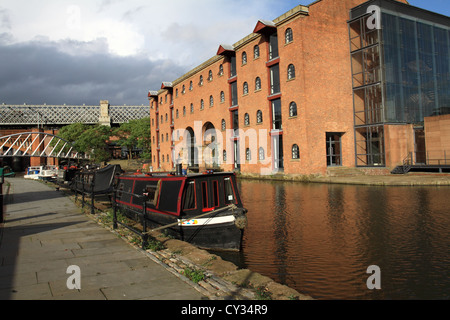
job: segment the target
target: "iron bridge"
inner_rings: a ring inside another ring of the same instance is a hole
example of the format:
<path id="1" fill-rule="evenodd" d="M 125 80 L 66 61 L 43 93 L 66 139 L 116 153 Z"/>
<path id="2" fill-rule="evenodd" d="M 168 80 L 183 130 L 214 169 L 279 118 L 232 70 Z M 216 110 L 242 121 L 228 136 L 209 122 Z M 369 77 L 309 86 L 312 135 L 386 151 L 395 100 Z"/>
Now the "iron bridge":
<path id="1" fill-rule="evenodd" d="M 90 159 L 86 155 L 75 150 L 72 143 L 62 138 L 52 134 L 43 132 L 23 132 L 25 133 L 20 133 L 3 136 L 0 137 L 0 158 L 5 157 L 34 157 L 47 158 L 70 159 Z"/>

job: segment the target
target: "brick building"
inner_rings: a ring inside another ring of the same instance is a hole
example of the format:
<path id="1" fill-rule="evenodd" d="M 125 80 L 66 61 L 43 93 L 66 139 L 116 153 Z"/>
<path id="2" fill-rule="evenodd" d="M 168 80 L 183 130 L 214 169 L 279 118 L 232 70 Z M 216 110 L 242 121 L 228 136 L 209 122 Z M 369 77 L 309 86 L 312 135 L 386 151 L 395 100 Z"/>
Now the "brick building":
<path id="1" fill-rule="evenodd" d="M 220 167 L 225 170 L 239 170 L 246 173 L 267 174 L 282 172 L 289 174 L 325 174 L 329 167 L 389 168 L 401 163 L 407 155 L 419 159 L 426 150 L 426 138 L 425 117 L 434 117 L 450 113 L 450 99 L 449 86 L 450 18 L 410 6 L 405 0 L 318 0 L 307 6 L 300 5 L 272 21 L 257 20 L 251 34 L 232 45 L 226 44 L 219 45 L 217 55 L 172 82 L 163 82 L 159 91 L 149 91 L 153 158 L 153 167 L 170 171 L 177 162 L 195 168 Z M 448 148 L 450 156 L 450 145 L 441 143 L 439 149 Z"/>

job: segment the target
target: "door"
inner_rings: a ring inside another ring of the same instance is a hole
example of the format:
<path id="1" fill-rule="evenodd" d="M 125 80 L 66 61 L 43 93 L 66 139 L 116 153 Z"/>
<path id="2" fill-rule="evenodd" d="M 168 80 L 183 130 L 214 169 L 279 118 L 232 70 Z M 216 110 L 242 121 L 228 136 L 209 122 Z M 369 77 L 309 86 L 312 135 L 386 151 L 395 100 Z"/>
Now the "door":
<path id="1" fill-rule="evenodd" d="M 340 133 L 327 133 L 326 136 L 326 146 L 327 162 L 327 166 L 331 167 L 332 166 L 341 166 L 342 164 L 342 160 L 341 156 L 342 152 L 341 143 L 341 138 L 342 134 Z"/>
<path id="2" fill-rule="evenodd" d="M 414 129 L 415 137 L 415 164 L 426 164 L 427 160 L 426 155 L 425 133 L 423 128 L 418 128 L 420 129 Z"/>

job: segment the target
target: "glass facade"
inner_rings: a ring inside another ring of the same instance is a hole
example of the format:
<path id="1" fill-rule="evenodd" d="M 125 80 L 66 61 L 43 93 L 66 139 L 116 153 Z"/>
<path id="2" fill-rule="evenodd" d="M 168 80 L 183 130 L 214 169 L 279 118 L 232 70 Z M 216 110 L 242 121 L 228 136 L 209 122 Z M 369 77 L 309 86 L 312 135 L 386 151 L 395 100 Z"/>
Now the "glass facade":
<path id="1" fill-rule="evenodd" d="M 356 166 L 385 166 L 385 144 L 384 125 L 389 124 L 408 124 L 423 125 L 424 117 L 437 115 L 450 114 L 450 23 L 444 16 L 437 17 L 432 13 L 415 8 L 409 12 L 389 7 L 395 4 L 379 0 L 367 4 L 376 4 L 380 9 L 381 28 L 373 27 L 373 14 L 366 12 L 364 6 L 351 13 L 360 16 L 349 21 L 349 32 L 352 72 L 356 150 Z M 435 18 L 444 23 L 436 23 Z M 384 8 L 385 3 L 389 8 Z"/>
<path id="2" fill-rule="evenodd" d="M 434 25 L 429 22 L 383 12 L 382 17 L 384 62 L 386 99 L 385 103 L 386 115 L 385 122 L 406 123 L 418 123 L 423 122 L 425 117 L 450 113 L 450 84 L 449 80 L 450 68 L 449 59 L 450 55 L 450 29 L 442 26 Z"/>

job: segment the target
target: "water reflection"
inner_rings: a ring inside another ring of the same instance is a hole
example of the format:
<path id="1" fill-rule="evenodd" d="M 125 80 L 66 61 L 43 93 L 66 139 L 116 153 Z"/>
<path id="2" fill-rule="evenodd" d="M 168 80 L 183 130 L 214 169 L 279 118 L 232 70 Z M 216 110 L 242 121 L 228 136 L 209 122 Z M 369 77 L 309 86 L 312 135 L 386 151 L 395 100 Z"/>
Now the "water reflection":
<path id="1" fill-rule="evenodd" d="M 235 263 L 265 275 L 319 299 L 448 299 L 450 286 L 449 268 L 450 256 L 450 219 L 449 210 L 450 206 L 449 187 L 414 188 L 404 187 L 373 187 L 271 182 L 241 180 L 240 187 L 243 201 L 248 210 L 248 225 L 244 238 L 243 251 L 239 257 L 233 257 Z M 381 269 L 381 290 L 367 290 L 366 281 L 369 276 L 366 272 L 369 265 L 378 265 Z"/>

